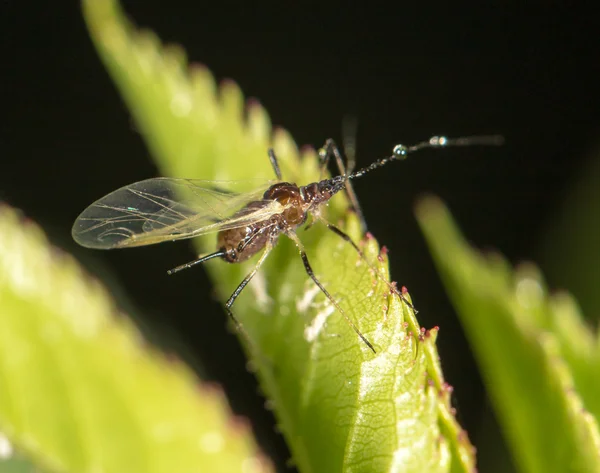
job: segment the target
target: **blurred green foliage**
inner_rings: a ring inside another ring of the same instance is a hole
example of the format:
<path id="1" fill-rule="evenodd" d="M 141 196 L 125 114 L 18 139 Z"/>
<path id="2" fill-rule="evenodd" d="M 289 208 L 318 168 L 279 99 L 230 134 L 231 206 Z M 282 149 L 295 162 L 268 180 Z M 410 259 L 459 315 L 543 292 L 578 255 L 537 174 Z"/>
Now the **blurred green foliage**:
<path id="1" fill-rule="evenodd" d="M 467 245 L 453 223 L 447 210 L 438 200 L 431 199 L 423 202 L 418 209 L 419 220 L 449 295 L 457 310 L 473 347 L 490 396 L 521 471 L 530 473 L 569 472 L 600 472 L 600 435 L 598 429 L 600 390 L 600 345 L 591 330 L 585 324 L 574 301 L 565 293 L 550 298 L 536 267 L 524 265 L 514 273 L 498 255 L 482 256 Z"/>

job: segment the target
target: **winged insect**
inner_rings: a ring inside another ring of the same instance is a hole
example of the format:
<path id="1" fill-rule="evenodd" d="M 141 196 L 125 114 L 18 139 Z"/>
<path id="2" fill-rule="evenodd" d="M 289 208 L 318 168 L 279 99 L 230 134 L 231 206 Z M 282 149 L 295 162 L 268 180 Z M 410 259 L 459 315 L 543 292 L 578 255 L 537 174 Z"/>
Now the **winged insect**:
<path id="1" fill-rule="evenodd" d="M 480 136 L 452 139 L 437 136 L 411 146 L 395 145 L 392 154 L 356 171 L 348 171 L 340 151 L 333 140 L 328 140 L 319 152 L 322 172 L 333 156 L 341 174 L 301 186 L 283 180 L 275 152 L 269 148 L 268 154 L 277 180 L 257 182 L 255 190 L 248 192 L 237 192 L 235 182 L 182 179 L 160 177 L 137 182 L 119 189 L 94 202 L 81 213 L 73 225 L 72 236 L 82 246 L 97 249 L 127 248 L 191 238 L 217 231 L 217 250 L 168 271 L 171 274 L 218 257 L 229 263 L 240 263 L 262 252 L 255 266 L 237 287 L 225 304 L 226 311 L 239 330 L 244 331 L 230 308 L 262 265 L 282 234 L 291 238 L 297 246 L 306 272 L 368 348 L 375 353 L 375 349 L 315 275 L 303 245 L 295 231 L 305 223 L 310 215 L 354 247 L 361 257 L 372 267 L 360 249 L 344 231 L 327 221 L 321 214 L 322 207 L 338 192 L 346 190 L 356 202 L 351 186 L 351 181 L 395 161 L 403 160 L 410 154 L 426 148 L 439 148 L 451 146 L 498 145 L 503 141 L 501 136 Z M 391 289 L 408 304 L 413 307 L 392 284 L 388 283 Z"/>

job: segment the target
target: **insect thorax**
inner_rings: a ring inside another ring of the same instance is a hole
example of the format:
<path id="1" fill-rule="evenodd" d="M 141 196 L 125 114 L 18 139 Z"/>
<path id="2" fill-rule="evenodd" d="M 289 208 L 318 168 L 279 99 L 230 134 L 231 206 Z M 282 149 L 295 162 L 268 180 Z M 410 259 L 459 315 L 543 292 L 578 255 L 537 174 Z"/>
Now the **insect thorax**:
<path id="1" fill-rule="evenodd" d="M 290 227 L 294 228 L 304 223 L 307 219 L 306 204 L 300 189 L 297 185 L 291 183 L 283 182 L 274 185 L 267 190 L 264 195 L 264 200 L 274 200 L 280 203 L 285 208 L 280 215 L 275 215 L 273 221 L 279 225 L 281 231 L 285 231 Z"/>

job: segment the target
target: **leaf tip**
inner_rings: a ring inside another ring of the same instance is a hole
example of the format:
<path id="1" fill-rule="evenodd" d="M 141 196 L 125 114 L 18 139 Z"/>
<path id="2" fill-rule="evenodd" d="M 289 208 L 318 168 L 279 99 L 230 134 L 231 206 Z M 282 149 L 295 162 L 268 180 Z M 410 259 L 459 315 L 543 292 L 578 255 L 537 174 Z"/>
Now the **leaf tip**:
<path id="1" fill-rule="evenodd" d="M 417 216 L 424 220 L 431 218 L 439 218 L 444 215 L 447 211 L 445 206 L 441 200 L 438 197 L 431 194 L 425 194 L 418 199 L 415 207 Z"/>

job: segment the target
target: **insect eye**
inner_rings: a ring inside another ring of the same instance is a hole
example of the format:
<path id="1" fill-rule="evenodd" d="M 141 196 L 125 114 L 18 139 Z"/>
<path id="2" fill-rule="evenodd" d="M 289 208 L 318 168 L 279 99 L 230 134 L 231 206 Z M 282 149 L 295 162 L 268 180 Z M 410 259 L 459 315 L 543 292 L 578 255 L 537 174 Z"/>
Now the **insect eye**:
<path id="1" fill-rule="evenodd" d="M 407 155 L 407 148 L 405 145 L 399 144 L 394 147 L 393 152 L 394 157 L 401 159 L 405 159 Z"/>

